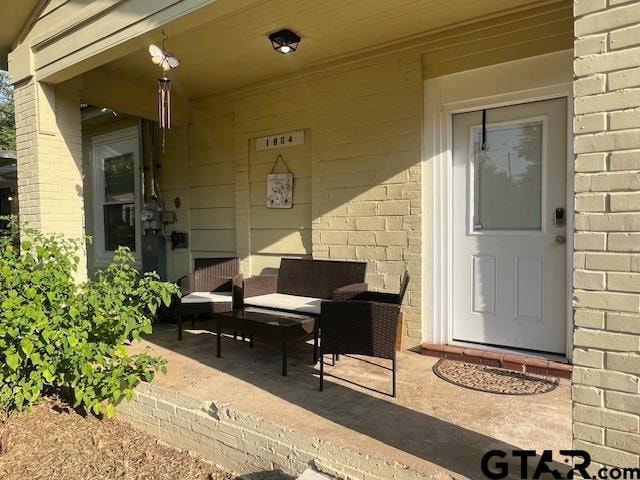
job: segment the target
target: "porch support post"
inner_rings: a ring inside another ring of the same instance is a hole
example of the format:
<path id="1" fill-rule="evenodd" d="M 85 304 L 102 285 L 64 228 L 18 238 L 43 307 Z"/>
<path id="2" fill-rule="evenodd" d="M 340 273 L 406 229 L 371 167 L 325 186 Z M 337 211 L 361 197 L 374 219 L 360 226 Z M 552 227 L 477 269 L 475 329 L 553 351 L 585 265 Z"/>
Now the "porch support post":
<path id="1" fill-rule="evenodd" d="M 15 105 L 17 141 L 18 195 L 20 207 L 20 220 L 46 233 L 57 233 L 76 238 L 84 236 L 84 216 L 81 127 L 79 85 L 77 81 L 71 81 L 61 85 L 52 85 L 38 82 L 32 76 L 15 83 L 14 101 Z M 77 279 L 86 279 L 86 253 L 83 246 Z"/>
<path id="2" fill-rule="evenodd" d="M 573 422 L 574 448 L 588 450 L 593 461 L 590 473 L 594 476 L 599 465 L 622 467 L 638 467 L 640 460 L 640 409 L 638 376 L 640 371 L 640 114 L 638 110 L 640 90 L 640 3 L 609 0 L 576 0 L 574 4 L 575 30 L 574 94 L 575 205 L 574 325 L 573 378 Z"/>

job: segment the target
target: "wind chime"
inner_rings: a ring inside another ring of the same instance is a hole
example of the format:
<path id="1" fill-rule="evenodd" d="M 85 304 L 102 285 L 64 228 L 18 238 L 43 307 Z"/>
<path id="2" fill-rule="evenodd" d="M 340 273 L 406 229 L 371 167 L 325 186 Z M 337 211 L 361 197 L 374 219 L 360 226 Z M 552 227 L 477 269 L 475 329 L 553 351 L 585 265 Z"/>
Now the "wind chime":
<path id="1" fill-rule="evenodd" d="M 165 42 L 167 35 L 162 31 L 163 38 L 162 43 L 162 49 L 153 44 L 149 46 L 149 50 L 153 63 L 157 65 L 161 68 L 163 75 L 158 80 L 158 110 L 159 124 L 162 134 L 162 146 L 163 154 L 165 151 L 165 130 L 171 128 L 171 81 L 168 77 L 168 72 L 172 69 L 180 66 L 180 61 L 174 56 L 165 51 Z"/>

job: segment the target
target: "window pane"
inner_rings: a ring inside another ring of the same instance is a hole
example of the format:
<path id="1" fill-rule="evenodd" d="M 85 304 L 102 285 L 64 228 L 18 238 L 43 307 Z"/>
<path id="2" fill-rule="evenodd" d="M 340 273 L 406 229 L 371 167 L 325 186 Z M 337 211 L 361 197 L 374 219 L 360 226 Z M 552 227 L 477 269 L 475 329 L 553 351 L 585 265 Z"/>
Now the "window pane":
<path id="1" fill-rule="evenodd" d="M 104 206 L 105 235 L 105 251 L 115 251 L 119 245 L 128 247 L 135 252 L 135 205 L 131 203 L 129 204 L 116 204 Z"/>
<path id="2" fill-rule="evenodd" d="M 531 122 L 521 124 L 487 128 L 486 135 L 487 150 L 482 151 L 482 128 L 473 128 L 474 142 L 474 230 L 499 229 L 541 229 L 541 212 L 542 122 Z"/>
<path id="3" fill-rule="evenodd" d="M 105 202 L 129 202 L 134 200 L 134 162 L 133 155 L 130 153 L 121 156 L 106 158 L 104 160 L 105 198 Z"/>

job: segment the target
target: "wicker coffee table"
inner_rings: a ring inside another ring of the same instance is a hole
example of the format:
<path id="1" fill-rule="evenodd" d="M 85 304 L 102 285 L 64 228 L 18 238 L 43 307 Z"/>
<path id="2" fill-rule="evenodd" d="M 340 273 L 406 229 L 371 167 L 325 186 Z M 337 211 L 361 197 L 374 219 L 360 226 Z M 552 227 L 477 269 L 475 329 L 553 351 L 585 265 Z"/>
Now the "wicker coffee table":
<path id="1" fill-rule="evenodd" d="M 317 317 L 253 307 L 246 307 L 228 312 L 215 314 L 217 341 L 217 357 L 222 358 L 221 345 L 221 332 L 223 327 L 228 327 L 234 330 L 249 333 L 250 347 L 253 348 L 254 333 L 262 333 L 277 336 L 282 340 L 282 375 L 287 377 L 288 342 L 298 340 L 313 333 L 314 343 L 313 359 L 315 364 L 317 360 L 318 348 L 318 331 L 316 327 Z"/>

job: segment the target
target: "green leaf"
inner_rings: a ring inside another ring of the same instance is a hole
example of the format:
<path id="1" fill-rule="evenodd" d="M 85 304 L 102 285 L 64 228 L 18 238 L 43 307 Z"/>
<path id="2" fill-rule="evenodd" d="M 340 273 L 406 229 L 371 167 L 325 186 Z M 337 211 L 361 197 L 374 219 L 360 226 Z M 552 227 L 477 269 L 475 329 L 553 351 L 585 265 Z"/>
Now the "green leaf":
<path id="1" fill-rule="evenodd" d="M 77 388 L 74 392 L 74 396 L 77 403 L 78 404 L 80 404 L 84 398 L 84 393 L 82 390 L 78 389 Z"/>
<path id="2" fill-rule="evenodd" d="M 115 414 L 115 407 L 113 404 L 109 403 L 108 403 L 105 408 L 105 414 L 107 418 L 113 418 L 113 417 Z"/>
<path id="3" fill-rule="evenodd" d="M 162 300 L 163 302 L 166 307 L 169 307 L 171 303 L 171 297 L 170 292 L 166 291 L 163 291 L 161 295 Z"/>
<path id="4" fill-rule="evenodd" d="M 28 358 L 30 356 L 34 349 L 34 345 L 32 341 L 27 338 L 26 338 L 21 341 L 20 345 L 22 350 Z"/>
<path id="5" fill-rule="evenodd" d="M 53 381 L 54 377 L 52 373 L 48 370 L 47 369 L 43 369 L 42 372 L 42 374 L 45 379 L 48 383 L 51 383 Z"/>
<path id="6" fill-rule="evenodd" d="M 23 241 L 21 245 L 21 248 L 26 251 L 30 250 L 32 247 L 32 243 L 29 241 Z"/>
<path id="7" fill-rule="evenodd" d="M 17 393 L 15 396 L 14 401 L 16 406 L 18 410 L 22 409 L 22 407 L 24 404 L 24 395 L 20 393 Z"/>
<path id="8" fill-rule="evenodd" d="M 34 366 L 38 366 L 42 364 L 42 359 L 41 355 L 37 352 L 35 352 L 31 354 L 30 358 L 31 362 Z"/>
<path id="9" fill-rule="evenodd" d="M 6 362 L 9 367 L 13 370 L 16 371 L 20 363 L 20 359 L 17 353 L 11 353 L 6 356 Z"/>
<path id="10" fill-rule="evenodd" d="M 81 369 L 82 373 L 87 377 L 91 377 L 93 372 L 93 369 L 90 364 L 85 362 L 85 363 L 82 364 Z"/>

